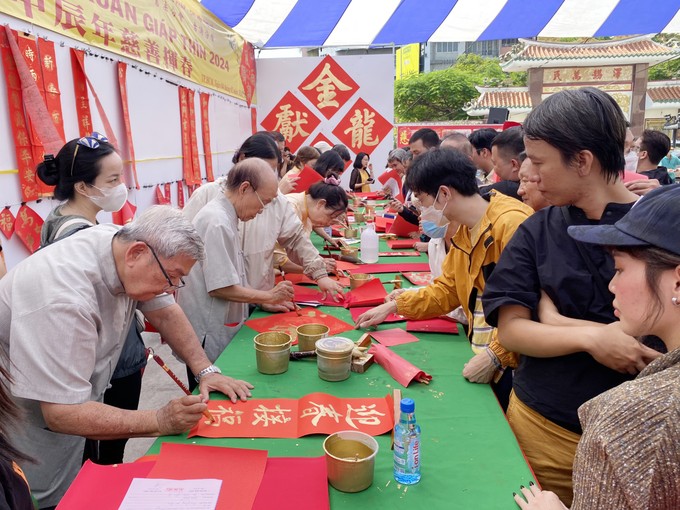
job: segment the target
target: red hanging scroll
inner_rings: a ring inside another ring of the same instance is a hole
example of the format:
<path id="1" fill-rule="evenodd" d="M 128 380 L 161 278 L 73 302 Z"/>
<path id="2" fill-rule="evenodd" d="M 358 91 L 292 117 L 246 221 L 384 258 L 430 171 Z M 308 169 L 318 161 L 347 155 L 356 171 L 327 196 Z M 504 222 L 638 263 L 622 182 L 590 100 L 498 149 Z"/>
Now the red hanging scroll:
<path id="1" fill-rule="evenodd" d="M 61 97 L 54 46 L 53 42 L 38 37 L 38 48 L 43 79 L 45 103 L 51 118 L 62 140 L 65 140 L 65 136 L 61 103 Z"/>
<path id="2" fill-rule="evenodd" d="M 189 129 L 191 156 L 192 183 L 195 188 L 190 191 L 191 194 L 201 183 L 201 178 L 199 157 L 197 141 L 195 106 L 195 91 L 188 89 L 188 107 Z"/>
<path id="3" fill-rule="evenodd" d="M 14 232 L 15 226 L 15 218 L 8 207 L 5 207 L 0 213 L 0 230 L 7 239 L 10 240 Z"/>
<path id="4" fill-rule="evenodd" d="M 182 181 L 177 181 L 178 205 L 179 209 L 183 209 L 183 208 L 185 204 L 185 199 L 183 183 Z"/>
<path id="5" fill-rule="evenodd" d="M 212 156 L 210 135 L 209 112 L 209 102 L 210 96 L 206 93 L 200 93 L 201 115 L 202 136 L 203 142 L 203 147 L 205 158 L 206 177 L 208 182 L 214 182 L 214 178 L 212 162 Z"/>
<path id="6" fill-rule="evenodd" d="M 204 418 L 190 431 L 188 437 L 244 437 L 295 438 L 313 434 L 330 434 L 344 430 L 358 430 L 371 435 L 380 435 L 390 431 L 394 423 L 392 398 L 388 396 L 381 398 L 342 398 L 322 393 L 313 393 L 297 399 L 252 399 L 246 402 L 233 403 L 225 400 L 211 400 L 208 404 L 209 410 L 215 419 L 213 423 Z"/>
<path id="7" fill-rule="evenodd" d="M 130 162 L 130 168 L 134 181 L 136 189 L 140 189 L 137 175 L 135 155 L 133 140 L 131 129 L 128 104 L 127 87 L 126 74 L 127 76 L 127 64 L 123 62 L 118 62 L 118 80 L 120 93 L 120 97 L 124 123 L 126 140 Z"/>
<path id="8" fill-rule="evenodd" d="M 79 63 L 84 60 L 84 54 L 82 50 L 77 50 L 72 47 L 70 51 L 71 59 L 71 63 L 74 87 L 77 118 L 80 137 L 89 136 L 93 129 L 86 79 L 83 66 Z"/>
<path id="9" fill-rule="evenodd" d="M 155 191 L 156 201 L 158 205 L 166 205 L 170 204 L 170 201 L 166 194 L 161 190 L 161 186 L 160 185 L 156 185 Z"/>
<path id="10" fill-rule="evenodd" d="M 183 172 L 183 178 L 187 185 L 193 184 L 193 172 L 192 163 L 191 142 L 188 97 L 189 96 L 188 91 L 185 87 L 180 86 L 178 89 L 180 109 L 181 137 L 182 144 Z"/>

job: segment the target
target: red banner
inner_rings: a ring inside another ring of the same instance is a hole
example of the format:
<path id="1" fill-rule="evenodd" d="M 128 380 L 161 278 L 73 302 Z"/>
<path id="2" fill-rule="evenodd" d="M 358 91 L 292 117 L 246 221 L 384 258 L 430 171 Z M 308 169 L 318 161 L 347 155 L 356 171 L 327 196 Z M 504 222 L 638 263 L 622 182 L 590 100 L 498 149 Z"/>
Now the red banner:
<path id="1" fill-rule="evenodd" d="M 297 399 L 254 399 L 234 404 L 229 401 L 219 400 L 211 400 L 208 404 L 209 410 L 215 419 L 213 423 L 204 418 L 190 431 L 188 437 L 196 436 L 217 438 L 222 437 L 240 437 L 295 438 L 313 434 L 331 434 L 335 432 L 354 429 L 372 435 L 380 435 L 390 431 L 394 424 L 392 398 L 388 396 L 381 398 L 342 398 L 322 393 L 313 393 Z"/>
<path id="2" fill-rule="evenodd" d="M 171 204 L 171 197 L 172 199 L 171 190 L 171 184 L 172 183 L 168 182 L 164 184 L 164 195 L 168 202 L 168 204 Z"/>
<path id="3" fill-rule="evenodd" d="M 170 200 L 168 198 L 161 189 L 161 185 L 156 185 L 155 191 L 156 201 L 158 205 L 166 205 L 170 204 Z"/>
<path id="4" fill-rule="evenodd" d="M 137 207 L 128 201 L 126 201 L 121 210 L 117 212 L 112 212 L 112 219 L 114 224 L 121 225 L 125 225 L 133 220 Z"/>
<path id="5" fill-rule="evenodd" d="M 201 182 L 201 178 L 199 157 L 197 141 L 195 106 L 195 92 L 189 88 L 188 93 L 188 107 L 189 129 L 191 156 L 192 178 L 192 182 L 194 186 L 200 186 Z M 192 193 L 195 189 L 195 188 L 189 192 Z"/>
<path id="6" fill-rule="evenodd" d="M 183 177 L 188 186 L 193 183 L 193 174 L 191 148 L 190 126 L 188 100 L 188 91 L 185 87 L 179 86 L 178 89 L 180 108 L 181 133 L 183 166 Z"/>
<path id="7" fill-rule="evenodd" d="M 126 76 L 127 70 L 127 64 L 123 62 L 118 62 L 118 79 L 120 94 L 121 104 L 125 129 L 126 143 L 127 144 L 130 162 L 130 168 L 134 181 L 136 189 L 140 189 L 137 175 L 136 164 L 133 140 L 131 130 L 128 103 Z"/>
<path id="8" fill-rule="evenodd" d="M 71 48 L 70 50 L 76 109 L 79 132 L 80 137 L 89 136 L 93 130 L 86 79 L 84 69 L 80 62 L 84 60 L 84 54 L 82 50 L 78 50 Z"/>
<path id="9" fill-rule="evenodd" d="M 24 100 L 21 83 L 15 63 L 14 57 L 10 48 L 6 30 L 0 29 L 0 52 L 2 57 L 4 74 L 7 91 L 9 115 L 11 126 L 21 192 L 21 200 L 25 202 L 39 199 L 30 138 L 23 107 Z"/>
<path id="10" fill-rule="evenodd" d="M 212 158 L 209 117 L 209 102 L 210 96 L 206 93 L 200 93 L 201 114 L 202 136 L 205 159 L 206 177 L 208 182 L 212 182 L 215 181 L 213 171 Z"/>
<path id="11" fill-rule="evenodd" d="M 178 180 L 177 184 L 178 200 L 178 208 L 183 209 L 183 208 L 185 204 L 185 199 L 183 182 Z"/>
<path id="12" fill-rule="evenodd" d="M 256 68 L 254 51 L 254 47 L 249 42 L 244 42 L 241 57 L 239 69 L 240 76 L 244 91 L 246 103 L 250 107 L 256 88 Z"/>
<path id="13" fill-rule="evenodd" d="M 19 210 L 16 218 L 15 227 L 16 234 L 32 254 L 39 248 L 43 221 L 41 217 L 36 212 L 26 205 L 22 205 Z"/>
<path id="14" fill-rule="evenodd" d="M 65 140 L 65 136 L 61 103 L 61 96 L 59 84 L 55 52 L 53 42 L 38 37 L 38 48 L 42 72 L 46 105 L 51 118 L 62 140 Z"/>

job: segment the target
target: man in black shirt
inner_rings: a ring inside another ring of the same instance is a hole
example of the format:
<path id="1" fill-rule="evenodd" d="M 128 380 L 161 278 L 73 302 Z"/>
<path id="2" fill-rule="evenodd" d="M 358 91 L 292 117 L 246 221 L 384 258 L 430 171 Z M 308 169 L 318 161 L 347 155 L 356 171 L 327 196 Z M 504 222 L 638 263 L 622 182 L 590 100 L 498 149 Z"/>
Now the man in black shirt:
<path id="1" fill-rule="evenodd" d="M 565 504 L 571 504 L 571 472 L 574 453 L 581 431 L 576 409 L 584 402 L 630 378 L 658 354 L 622 332 L 613 314 L 612 295 L 606 287 L 614 272 L 612 258 L 603 248 L 576 242 L 566 232 L 571 224 L 612 224 L 622 217 L 638 198 L 621 183 L 619 172 L 624 165 L 623 152 L 626 126 L 622 111 L 611 97 L 598 89 L 585 88 L 556 93 L 544 101 L 528 116 L 524 125 L 526 153 L 535 171 L 538 188 L 553 206 L 538 211 L 521 225 L 504 251 L 485 288 L 483 304 L 488 324 L 497 326 L 501 346 L 522 356 L 514 375 L 513 390 L 507 416 L 521 446 L 543 488 L 557 493 Z M 540 300 L 543 292 L 549 299 Z"/>
<path id="2" fill-rule="evenodd" d="M 634 141 L 632 149 L 638 153 L 638 162 L 636 172 L 649 178 L 649 180 L 657 180 L 656 186 L 652 186 L 645 190 L 645 193 L 660 185 L 668 185 L 673 183 L 666 168 L 662 166 L 658 166 L 660 162 L 670 150 L 670 140 L 667 135 L 659 131 L 646 129 L 640 137 Z"/>
<path id="3" fill-rule="evenodd" d="M 517 193 L 519 186 L 519 169 L 521 165 L 520 155 L 525 149 L 523 139 L 523 131 L 521 126 L 515 126 L 505 130 L 497 135 L 492 142 L 491 147 L 491 159 L 495 175 L 500 179 L 498 182 L 485 186 L 480 187 L 480 192 L 483 196 L 494 190 L 522 201 L 521 197 Z"/>

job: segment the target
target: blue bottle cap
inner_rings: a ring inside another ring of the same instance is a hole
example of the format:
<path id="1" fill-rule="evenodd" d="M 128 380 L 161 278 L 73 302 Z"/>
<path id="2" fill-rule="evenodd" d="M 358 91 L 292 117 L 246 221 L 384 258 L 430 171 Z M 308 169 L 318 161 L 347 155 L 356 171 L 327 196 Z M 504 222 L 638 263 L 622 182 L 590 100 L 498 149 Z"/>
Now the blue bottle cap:
<path id="1" fill-rule="evenodd" d="M 415 409 L 415 403 L 413 399 L 407 398 L 403 398 L 400 403 L 400 406 L 401 412 L 406 413 L 413 413 Z"/>

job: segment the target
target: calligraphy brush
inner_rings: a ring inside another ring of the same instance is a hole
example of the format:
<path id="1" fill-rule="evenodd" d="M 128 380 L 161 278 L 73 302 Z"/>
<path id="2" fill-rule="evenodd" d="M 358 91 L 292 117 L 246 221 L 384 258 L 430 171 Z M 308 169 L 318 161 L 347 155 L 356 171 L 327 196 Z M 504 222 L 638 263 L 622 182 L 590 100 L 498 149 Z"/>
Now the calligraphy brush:
<path id="1" fill-rule="evenodd" d="M 296 304 L 294 299 L 292 301 L 296 313 L 298 317 L 302 315 L 297 304 Z M 279 268 L 281 275 L 283 281 L 287 281 L 285 277 L 285 273 L 282 267 L 280 266 Z"/>
<path id="2" fill-rule="evenodd" d="M 153 349 L 148 348 L 149 357 L 153 357 L 153 358 L 178 386 L 184 391 L 186 395 L 191 395 L 192 393 L 176 375 L 165 363 L 158 355 L 154 353 Z M 216 421 L 214 417 L 207 408 L 202 414 L 212 423 Z"/>

